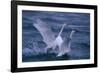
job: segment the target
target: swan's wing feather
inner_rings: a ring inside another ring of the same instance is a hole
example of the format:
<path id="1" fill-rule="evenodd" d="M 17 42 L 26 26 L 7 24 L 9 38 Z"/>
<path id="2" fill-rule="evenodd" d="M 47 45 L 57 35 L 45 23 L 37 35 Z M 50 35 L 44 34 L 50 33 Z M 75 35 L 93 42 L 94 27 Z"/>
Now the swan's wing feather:
<path id="1" fill-rule="evenodd" d="M 54 41 L 55 37 L 55 33 L 51 30 L 50 26 L 49 26 L 44 22 L 42 20 L 38 19 L 36 23 L 33 24 L 34 27 L 39 31 L 43 38 L 43 41 L 48 45 L 52 42 Z"/>

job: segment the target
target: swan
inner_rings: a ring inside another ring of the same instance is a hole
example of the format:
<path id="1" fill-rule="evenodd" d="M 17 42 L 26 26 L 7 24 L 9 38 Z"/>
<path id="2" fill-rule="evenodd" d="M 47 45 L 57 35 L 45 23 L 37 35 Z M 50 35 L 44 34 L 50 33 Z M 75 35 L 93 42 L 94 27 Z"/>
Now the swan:
<path id="1" fill-rule="evenodd" d="M 59 49 L 59 53 L 58 53 L 57 57 L 61 56 L 71 51 L 71 43 L 72 37 L 75 32 L 75 30 L 72 30 L 70 34 L 69 38 L 65 39 L 61 45 Z"/>
<path id="2" fill-rule="evenodd" d="M 43 38 L 43 40 L 47 45 L 47 47 L 45 47 L 45 54 L 49 48 L 56 49 L 54 48 L 59 47 L 57 48 L 59 51 L 57 55 L 57 57 L 61 56 L 70 51 L 70 48 L 72 36 L 75 31 L 73 30 L 70 35 L 69 40 L 67 43 L 66 41 L 62 39 L 61 35 L 64 29 L 64 28 L 67 24 L 64 23 L 60 31 L 57 36 L 58 37 L 55 37 L 55 33 L 52 31 L 50 26 L 49 26 L 44 22 L 39 19 L 37 19 L 36 23 L 33 24 L 34 27 L 39 31 Z M 66 45 L 67 45 L 67 46 L 66 47 Z"/>

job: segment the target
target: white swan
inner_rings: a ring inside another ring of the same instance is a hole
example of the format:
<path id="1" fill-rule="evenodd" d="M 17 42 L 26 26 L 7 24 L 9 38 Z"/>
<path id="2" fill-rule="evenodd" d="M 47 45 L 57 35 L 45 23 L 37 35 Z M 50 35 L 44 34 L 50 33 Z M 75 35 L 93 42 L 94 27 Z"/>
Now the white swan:
<path id="1" fill-rule="evenodd" d="M 71 51 L 71 43 L 72 37 L 75 32 L 75 30 L 72 30 L 70 35 L 68 39 L 64 40 L 63 43 L 62 42 L 60 49 L 59 47 L 59 52 L 57 56 L 58 57 L 63 55 Z"/>
<path id="2" fill-rule="evenodd" d="M 45 51 L 46 53 L 49 48 L 55 49 L 57 46 L 59 51 L 57 56 L 61 56 L 70 51 L 71 40 L 69 40 L 66 44 L 66 41 L 62 39 L 61 34 L 66 24 L 63 24 L 63 25 L 57 37 L 55 37 L 55 33 L 51 30 L 50 26 L 46 25 L 46 23 L 45 23 L 39 19 L 36 21 L 38 22 L 32 25 L 39 31 L 43 38 L 43 40 L 47 45 L 46 49 L 45 47 Z M 69 39 L 72 39 L 72 36 L 74 32 L 73 30 L 70 35 Z"/>

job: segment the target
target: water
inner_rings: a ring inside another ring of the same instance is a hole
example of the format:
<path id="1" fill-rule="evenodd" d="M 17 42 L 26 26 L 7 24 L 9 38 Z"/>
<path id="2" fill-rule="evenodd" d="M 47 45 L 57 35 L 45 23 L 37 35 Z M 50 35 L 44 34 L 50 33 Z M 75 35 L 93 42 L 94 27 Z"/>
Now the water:
<path id="1" fill-rule="evenodd" d="M 39 11 L 31 11 L 23 10 L 22 13 L 22 51 L 23 49 L 22 56 L 22 61 L 25 62 L 31 62 L 42 61 L 46 61 L 63 60 L 75 60 L 86 59 L 90 59 L 90 14 L 86 13 L 78 13 L 72 12 L 74 13 L 68 12 L 55 12 Z M 61 28 L 64 23 L 68 24 L 69 27 L 65 27 L 61 35 L 61 36 L 63 39 L 63 40 L 69 37 L 70 34 L 73 28 L 76 31 L 71 41 L 71 51 L 59 57 L 56 56 L 58 52 L 58 49 L 57 48 L 53 50 L 51 49 L 50 49 L 45 53 L 44 54 L 45 49 L 44 49 L 47 45 L 43 40 L 43 38 L 40 33 L 33 25 L 34 24 L 35 24 L 38 19 L 41 19 L 41 21 L 45 22 L 47 26 L 50 26 L 52 31 L 54 32 L 56 36 L 57 36 Z M 80 27 L 73 27 L 72 29 L 72 26 L 82 26 Z"/>

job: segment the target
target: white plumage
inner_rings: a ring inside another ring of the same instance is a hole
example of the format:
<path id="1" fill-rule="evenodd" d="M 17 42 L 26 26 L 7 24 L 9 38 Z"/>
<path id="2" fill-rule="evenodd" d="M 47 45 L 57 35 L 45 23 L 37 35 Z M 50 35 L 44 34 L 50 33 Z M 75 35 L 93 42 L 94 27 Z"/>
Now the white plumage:
<path id="1" fill-rule="evenodd" d="M 63 24 L 63 25 L 58 35 L 56 36 L 58 37 L 55 37 L 55 33 L 52 31 L 50 26 L 49 26 L 44 22 L 39 19 L 38 19 L 36 23 L 33 24 L 34 27 L 39 31 L 43 38 L 43 40 L 47 45 L 47 47 L 45 47 L 45 51 L 46 53 L 49 48 L 56 49 L 54 48 L 59 47 L 57 48 L 59 51 L 57 55 L 57 56 L 61 56 L 70 51 L 71 40 L 70 40 L 66 43 L 67 42 L 63 40 L 61 36 L 62 33 L 64 28 L 66 25 L 67 24 Z M 72 31 L 70 35 L 69 39 L 72 39 L 72 36 L 75 31 Z"/>

